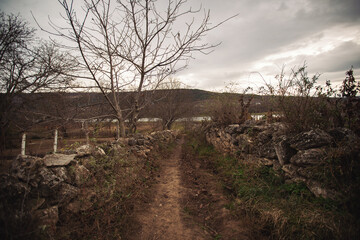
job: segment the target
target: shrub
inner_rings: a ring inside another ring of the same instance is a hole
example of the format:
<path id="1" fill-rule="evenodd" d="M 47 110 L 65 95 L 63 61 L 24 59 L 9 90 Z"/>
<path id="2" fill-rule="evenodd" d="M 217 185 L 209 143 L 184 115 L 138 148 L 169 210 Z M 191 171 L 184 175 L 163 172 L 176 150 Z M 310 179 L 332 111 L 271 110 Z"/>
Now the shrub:
<path id="1" fill-rule="evenodd" d="M 355 81 L 352 68 L 346 72 L 346 77 L 342 85 L 338 90 L 334 90 L 331 86 L 331 82 L 327 80 L 325 89 L 317 84 L 320 75 L 316 74 L 311 77 L 308 76 L 306 63 L 296 70 L 292 69 L 289 76 L 285 76 L 284 69 L 276 76 L 277 82 L 275 86 L 269 83 L 265 83 L 265 87 L 260 89 L 261 92 L 272 96 L 273 108 L 280 112 L 281 120 L 287 124 L 289 132 L 300 132 L 316 128 L 327 130 L 327 129 L 337 127 L 347 127 L 354 130 L 359 133 L 360 114 L 358 110 L 360 106 L 360 102 L 357 96 L 360 90 L 360 84 Z"/>
<path id="2" fill-rule="evenodd" d="M 248 112 L 252 98 L 252 96 L 248 97 L 244 94 L 239 96 L 232 93 L 224 93 L 219 96 L 211 101 L 211 106 L 209 110 L 212 121 L 215 125 L 222 126 L 226 126 L 232 124 L 241 124 L 250 118 L 249 112 Z"/>

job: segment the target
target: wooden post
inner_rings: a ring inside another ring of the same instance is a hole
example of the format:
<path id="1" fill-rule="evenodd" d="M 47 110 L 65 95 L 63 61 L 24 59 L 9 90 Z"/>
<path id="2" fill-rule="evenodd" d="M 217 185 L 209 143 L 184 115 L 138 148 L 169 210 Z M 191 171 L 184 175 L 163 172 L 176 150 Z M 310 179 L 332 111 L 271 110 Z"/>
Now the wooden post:
<path id="1" fill-rule="evenodd" d="M 117 118 L 116 125 L 116 140 L 119 140 L 120 138 L 120 122 Z"/>
<path id="2" fill-rule="evenodd" d="M 26 152 L 26 147 L 25 149 L 26 145 L 26 133 L 23 133 L 22 136 L 21 152 L 22 157 L 23 156 L 27 155 L 25 154 Z"/>
<path id="3" fill-rule="evenodd" d="M 89 145 L 90 143 L 89 134 L 89 130 L 88 123 L 86 120 L 84 124 L 85 130 L 86 140 L 86 144 Z"/>
<path id="4" fill-rule="evenodd" d="M 58 138 L 58 129 L 55 129 L 54 138 L 54 144 L 53 149 L 54 149 L 53 153 L 55 154 L 57 152 Z"/>

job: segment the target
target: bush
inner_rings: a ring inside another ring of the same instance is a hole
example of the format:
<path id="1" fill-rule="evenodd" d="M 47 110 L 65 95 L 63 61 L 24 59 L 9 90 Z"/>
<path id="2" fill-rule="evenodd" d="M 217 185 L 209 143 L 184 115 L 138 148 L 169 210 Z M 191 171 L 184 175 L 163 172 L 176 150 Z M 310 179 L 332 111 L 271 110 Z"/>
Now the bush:
<path id="1" fill-rule="evenodd" d="M 251 118 L 249 112 L 248 112 L 252 98 L 250 95 L 245 101 L 245 94 L 238 96 L 234 94 L 230 93 L 224 93 L 219 96 L 211 101 L 211 106 L 209 110 L 212 121 L 215 125 L 220 126 L 226 126 L 232 124 L 242 124 L 247 120 Z"/>
<path id="2" fill-rule="evenodd" d="M 330 80 L 326 82 L 326 88 L 316 85 L 320 75 L 319 74 L 309 77 L 307 71 L 307 67 L 305 64 L 296 70 L 292 69 L 290 75 L 286 77 L 283 69 L 281 73 L 276 76 L 277 84 L 274 86 L 268 83 L 264 87 L 260 89 L 261 92 L 272 96 L 273 108 L 279 110 L 281 120 L 286 124 L 290 132 L 300 132 L 316 128 L 327 130 L 330 128 L 341 127 L 347 127 L 359 133 L 360 114 L 358 110 L 360 106 L 360 102 L 357 95 L 360 91 L 360 84 L 356 82 L 353 73 L 352 68 L 346 72 L 346 77 L 341 87 L 337 90 L 332 89 Z"/>

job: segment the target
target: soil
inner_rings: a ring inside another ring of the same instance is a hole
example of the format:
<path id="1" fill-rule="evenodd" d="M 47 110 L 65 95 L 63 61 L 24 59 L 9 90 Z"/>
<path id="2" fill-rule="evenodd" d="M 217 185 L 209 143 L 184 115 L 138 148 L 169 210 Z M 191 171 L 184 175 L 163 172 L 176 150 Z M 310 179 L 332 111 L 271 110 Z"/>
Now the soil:
<path id="1" fill-rule="evenodd" d="M 131 222 L 128 222 L 129 229 L 124 239 L 138 240 L 163 239 L 181 240 L 188 239 L 262 239 L 261 235 L 257 234 L 255 227 L 252 226 L 251 221 L 244 216 L 236 216 L 228 209 L 231 204 L 230 200 L 226 198 L 218 178 L 198 160 L 194 159 L 189 160 L 182 151 L 184 140 L 183 138 L 177 142 L 179 143 L 170 157 L 162 159 L 160 163 L 161 167 L 155 183 L 151 188 L 148 197 L 143 199 L 134 206 L 134 213 Z"/>

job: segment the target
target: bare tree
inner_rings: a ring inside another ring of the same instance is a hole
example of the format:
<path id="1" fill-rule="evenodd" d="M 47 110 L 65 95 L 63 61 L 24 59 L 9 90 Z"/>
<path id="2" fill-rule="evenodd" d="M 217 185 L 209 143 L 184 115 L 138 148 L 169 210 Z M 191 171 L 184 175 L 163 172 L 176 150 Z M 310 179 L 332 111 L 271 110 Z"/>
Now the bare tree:
<path id="1" fill-rule="evenodd" d="M 196 22 L 195 18 L 202 10 L 184 9 L 187 0 L 167 1 L 166 5 L 155 0 L 136 1 L 132 0 L 111 2 L 111 0 L 85 0 L 81 11 L 77 11 L 74 1 L 58 0 L 65 12 L 64 20 L 68 22 L 68 28 L 60 27 L 50 22 L 56 35 L 61 36 L 73 43 L 82 59 L 83 69 L 87 71 L 87 76 L 82 75 L 82 78 L 93 80 L 95 84 L 101 91 L 112 108 L 120 124 L 121 136 L 125 136 L 124 111 L 121 107 L 118 92 L 132 87 L 137 90 L 129 116 L 131 115 L 131 123 L 135 126 L 140 111 L 143 106 L 139 104 L 142 91 L 157 88 L 166 77 L 184 68 L 194 52 L 208 53 L 216 46 L 200 42 L 201 38 L 208 32 L 221 24 L 211 25 L 209 19 L 209 11 L 204 11 L 203 17 Z M 180 21 L 183 23 L 181 27 L 177 27 Z M 186 22 L 190 17 L 190 21 Z"/>
<path id="2" fill-rule="evenodd" d="M 194 103 L 190 97 L 185 93 L 187 93 L 184 85 L 181 84 L 177 79 L 173 78 L 168 78 L 168 81 L 164 82 L 163 83 L 160 88 L 155 95 L 155 100 L 153 105 L 151 109 L 152 114 L 156 117 L 160 118 L 161 120 L 163 130 L 167 129 L 171 129 L 174 122 L 179 119 L 186 117 L 193 112 Z"/>
<path id="3" fill-rule="evenodd" d="M 74 61 L 69 59 L 69 55 L 61 52 L 53 44 L 35 41 L 35 30 L 27 25 L 29 24 L 18 16 L 0 13 L 0 89 L 1 97 L 0 110 L 1 114 L 0 116 L 1 146 L 4 147 L 6 132 L 11 124 L 20 128 L 20 122 L 16 123 L 15 121 L 19 109 L 27 102 L 26 98 L 29 94 L 41 91 L 58 89 L 62 88 L 72 80 L 68 77 L 64 77 L 63 73 L 70 71 L 74 65 Z"/>

